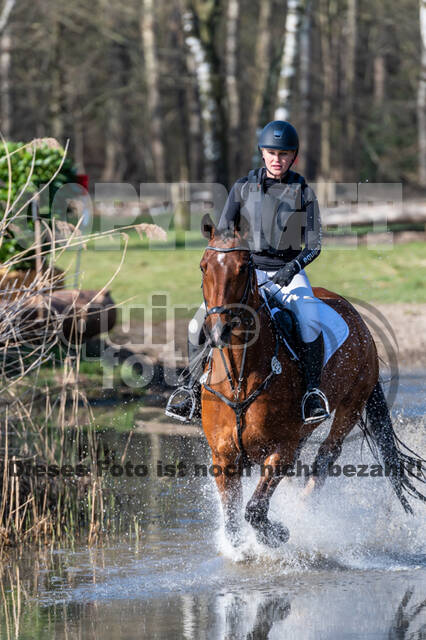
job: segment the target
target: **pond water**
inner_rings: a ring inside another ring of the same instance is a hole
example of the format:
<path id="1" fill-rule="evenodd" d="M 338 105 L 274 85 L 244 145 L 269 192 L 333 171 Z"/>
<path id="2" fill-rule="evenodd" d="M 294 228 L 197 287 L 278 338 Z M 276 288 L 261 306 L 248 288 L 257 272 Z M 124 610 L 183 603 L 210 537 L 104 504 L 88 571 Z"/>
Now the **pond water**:
<path id="1" fill-rule="evenodd" d="M 404 514 L 385 477 L 329 477 L 320 497 L 315 502 L 304 502 L 301 497 L 302 478 L 283 480 L 270 505 L 272 516 L 290 527 L 290 542 L 275 551 L 260 545 L 247 527 L 244 544 L 236 551 L 225 540 L 213 477 L 195 473 L 210 463 L 208 448 L 201 434 L 185 436 L 135 433 L 126 450 L 125 459 L 143 475 L 108 476 L 108 480 L 121 497 L 120 506 L 124 513 L 137 515 L 140 525 L 137 536 L 124 534 L 108 541 L 102 547 L 28 551 L 9 560 L 2 573 L 0 613 L 0 638 L 89 639 L 107 640 L 140 638 L 177 639 L 356 639 L 426 639 L 426 508 L 417 502 L 415 517 Z M 426 451 L 424 374 L 408 374 L 402 377 L 393 413 L 396 430 L 406 443 L 422 454 Z M 360 438 L 352 438 L 343 452 L 338 464 L 372 464 L 374 460 Z M 110 430 L 104 436 L 107 447 L 121 459 L 127 435 Z M 256 472 L 243 480 L 247 500 L 256 485 Z M 181 477 L 166 476 L 166 465 L 182 462 Z M 301 457 L 308 465 L 318 445 L 312 440 Z"/>

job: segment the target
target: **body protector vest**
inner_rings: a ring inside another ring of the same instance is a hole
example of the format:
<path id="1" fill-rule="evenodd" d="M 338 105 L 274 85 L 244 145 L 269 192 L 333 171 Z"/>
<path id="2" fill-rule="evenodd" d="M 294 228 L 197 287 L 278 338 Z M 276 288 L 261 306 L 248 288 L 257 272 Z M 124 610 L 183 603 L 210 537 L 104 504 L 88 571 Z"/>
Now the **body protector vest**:
<path id="1" fill-rule="evenodd" d="M 281 256 L 289 252 L 300 251 L 303 240 L 306 223 L 306 216 L 304 196 L 304 187 L 306 183 L 303 177 L 291 171 L 289 178 L 293 178 L 295 182 L 273 184 L 265 193 L 261 183 L 262 169 L 249 171 L 247 182 L 241 185 L 241 203 L 240 216 L 244 217 L 249 225 L 250 231 L 247 240 L 252 252 Z"/>

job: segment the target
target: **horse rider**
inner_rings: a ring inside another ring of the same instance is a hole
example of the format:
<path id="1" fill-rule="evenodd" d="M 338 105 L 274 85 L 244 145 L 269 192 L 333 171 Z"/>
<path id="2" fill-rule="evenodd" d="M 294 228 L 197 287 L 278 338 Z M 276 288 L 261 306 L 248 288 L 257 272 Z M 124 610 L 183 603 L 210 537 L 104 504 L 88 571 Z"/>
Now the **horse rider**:
<path id="1" fill-rule="evenodd" d="M 291 169 L 299 150 L 299 141 L 296 129 L 288 122 L 279 120 L 268 123 L 259 134 L 258 145 L 265 166 L 251 171 L 247 176 L 238 180 L 231 189 L 217 227 L 218 231 L 238 227 L 242 216 L 247 220 L 250 231 L 248 241 L 256 271 L 258 283 L 268 300 L 273 299 L 275 308 L 280 306 L 293 312 L 297 318 L 301 342 L 298 354 L 302 365 L 305 388 L 301 410 L 304 422 L 319 422 L 329 417 L 328 402 L 320 387 L 321 375 L 324 353 L 324 339 L 318 311 L 318 300 L 314 296 L 305 269 L 321 252 L 321 226 L 319 206 L 315 195 L 302 176 Z M 170 397 L 166 413 L 185 422 L 190 420 L 199 408 L 199 398 L 201 386 L 199 380 L 204 368 L 204 361 L 200 356 L 205 338 L 203 330 L 205 310 L 204 303 L 189 324 L 188 349 L 191 374 L 186 385 L 176 390 Z M 173 401 L 182 394 L 184 398 L 177 402 Z"/>

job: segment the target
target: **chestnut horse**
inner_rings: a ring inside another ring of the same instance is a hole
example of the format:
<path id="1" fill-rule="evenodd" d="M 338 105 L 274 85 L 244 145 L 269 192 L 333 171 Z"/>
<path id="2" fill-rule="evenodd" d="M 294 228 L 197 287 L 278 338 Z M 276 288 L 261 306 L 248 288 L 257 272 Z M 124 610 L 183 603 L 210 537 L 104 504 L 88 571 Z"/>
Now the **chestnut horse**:
<path id="1" fill-rule="evenodd" d="M 203 292 L 206 308 L 205 324 L 211 348 L 209 360 L 201 380 L 202 426 L 212 452 L 213 463 L 217 471 L 216 480 L 222 503 L 227 535 L 235 546 L 240 540 L 242 497 L 241 475 L 245 464 L 260 464 L 263 471 L 257 486 L 245 509 L 245 518 L 254 527 L 258 539 L 265 544 L 276 546 L 287 541 L 289 533 L 286 527 L 267 518 L 271 498 L 278 484 L 295 463 L 306 440 L 318 424 L 302 424 L 301 401 L 304 391 L 301 372 L 277 334 L 276 328 L 259 289 L 250 252 L 245 242 L 246 232 L 242 231 L 219 233 L 208 215 L 202 224 L 203 234 L 210 240 L 200 264 L 203 275 Z M 419 463 L 419 459 L 402 452 L 395 434 L 382 388 L 378 380 L 379 368 L 375 343 L 365 323 L 352 305 L 338 294 L 316 287 L 314 294 L 338 312 L 346 320 L 350 331 L 346 340 L 327 362 L 323 370 L 321 388 L 329 400 L 330 410 L 335 412 L 330 432 L 320 446 L 315 461 L 315 472 L 308 480 L 309 489 L 318 489 L 324 483 L 328 468 L 340 454 L 343 441 L 357 423 L 361 423 L 371 445 L 375 444 L 383 462 L 398 471 L 388 476 L 405 510 L 412 512 L 404 492 L 425 500 L 409 479 L 411 465 Z M 368 427 L 362 416 L 363 408 L 367 409 Z"/>

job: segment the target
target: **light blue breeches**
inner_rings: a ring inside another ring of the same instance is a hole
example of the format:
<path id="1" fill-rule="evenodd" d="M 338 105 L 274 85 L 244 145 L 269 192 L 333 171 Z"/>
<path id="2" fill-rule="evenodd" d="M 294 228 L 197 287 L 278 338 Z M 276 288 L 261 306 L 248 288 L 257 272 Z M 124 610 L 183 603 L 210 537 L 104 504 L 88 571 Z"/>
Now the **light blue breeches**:
<path id="1" fill-rule="evenodd" d="M 295 276 L 289 286 L 285 287 L 272 283 L 270 279 L 277 272 L 273 271 L 267 272 L 256 268 L 256 273 L 258 284 L 262 286 L 261 291 L 266 288 L 272 294 L 274 294 L 278 301 L 290 310 L 295 313 L 299 323 L 301 335 L 304 342 L 312 342 L 317 338 L 322 329 L 318 309 L 319 300 L 314 297 L 311 286 L 304 270 Z M 203 302 L 188 326 L 188 338 L 195 347 L 199 344 L 200 334 L 204 319 L 206 309 Z M 271 310 L 273 307 L 270 302 Z"/>
<path id="2" fill-rule="evenodd" d="M 294 313 L 299 323 L 302 340 L 305 342 L 312 342 L 317 338 L 322 329 L 319 316 L 318 305 L 321 304 L 320 299 L 315 298 L 307 276 L 304 270 L 303 270 L 293 278 L 289 286 L 285 287 L 280 286 L 271 282 L 270 278 L 274 276 L 276 272 L 274 271 L 267 272 L 256 268 L 257 281 L 259 285 L 263 285 L 260 290 L 266 289 L 275 296 L 278 301 Z"/>

